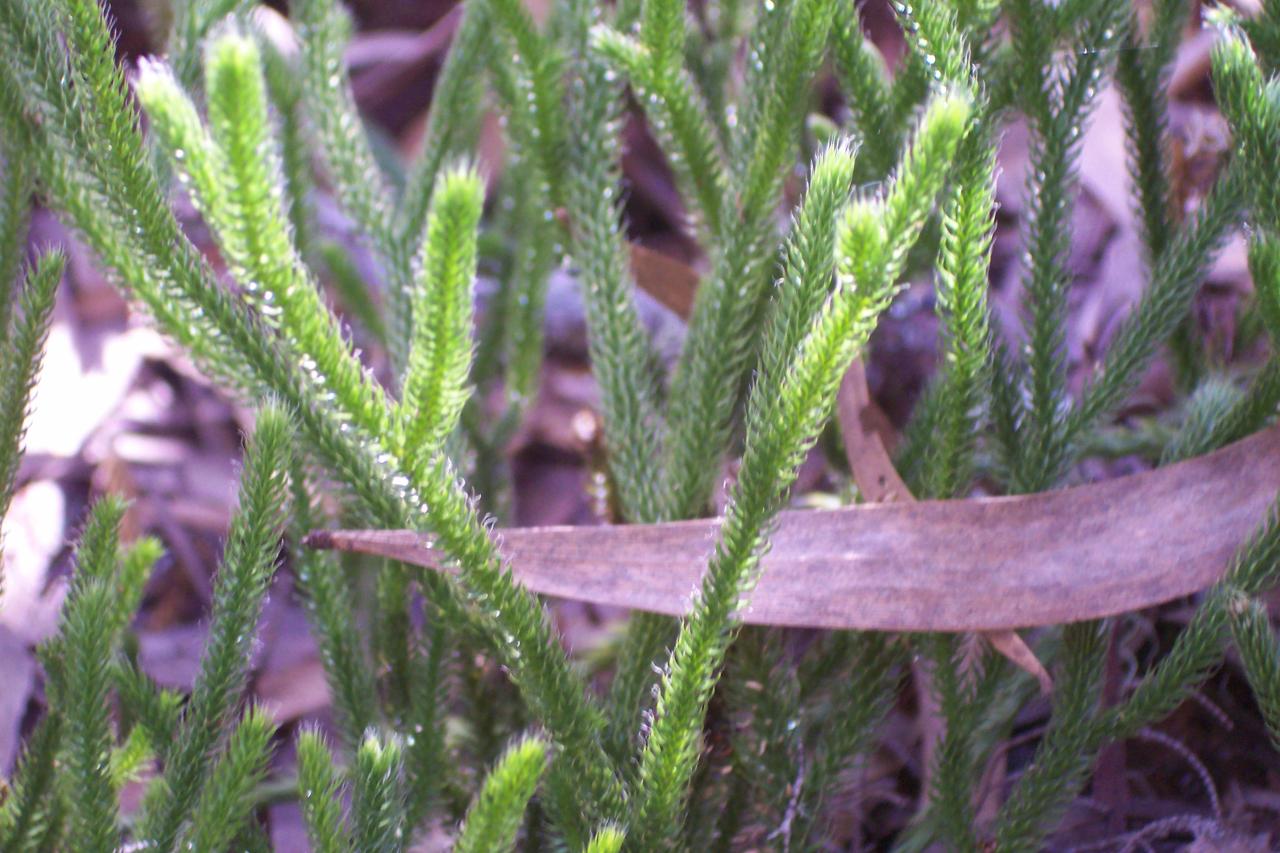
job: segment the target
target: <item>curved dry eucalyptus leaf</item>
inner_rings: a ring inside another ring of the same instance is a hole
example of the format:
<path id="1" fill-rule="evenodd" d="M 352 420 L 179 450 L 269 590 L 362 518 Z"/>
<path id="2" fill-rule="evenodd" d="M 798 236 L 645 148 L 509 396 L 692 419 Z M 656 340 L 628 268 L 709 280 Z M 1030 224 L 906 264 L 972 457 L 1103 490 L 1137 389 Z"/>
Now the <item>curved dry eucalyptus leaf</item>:
<path id="1" fill-rule="evenodd" d="M 1262 519 L 1280 487 L 1280 427 L 1273 427 L 1211 454 L 1160 469 L 1088 485 L 1025 496 L 867 505 L 828 511 L 782 512 L 756 591 L 740 616 L 745 623 L 780 626 L 901 631 L 984 632 L 1090 620 L 1148 607 L 1202 590 L 1220 578 L 1233 552 Z M 718 518 L 653 525 L 527 528 L 503 530 L 504 549 L 516 577 L 529 589 L 545 595 L 683 616 L 717 538 Z M 379 555 L 440 569 L 438 552 L 428 547 L 429 537 L 410 531 L 317 531 L 308 544 Z"/>

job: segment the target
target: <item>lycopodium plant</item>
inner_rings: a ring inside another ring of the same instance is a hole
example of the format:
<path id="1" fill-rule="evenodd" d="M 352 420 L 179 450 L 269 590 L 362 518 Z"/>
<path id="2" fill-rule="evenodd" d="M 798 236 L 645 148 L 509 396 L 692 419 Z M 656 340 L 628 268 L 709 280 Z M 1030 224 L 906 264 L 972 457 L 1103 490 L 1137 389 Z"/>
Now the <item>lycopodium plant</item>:
<path id="1" fill-rule="evenodd" d="M 119 541 L 120 501 L 104 497 L 86 520 L 58 633 L 41 650 L 49 709 L 31 732 L 0 812 L 0 847 L 7 850 L 267 850 L 258 811 L 279 732 L 244 696 L 247 656 L 270 577 L 282 561 L 297 578 L 332 693 L 334 731 L 303 730 L 284 788 L 296 794 L 315 851 L 396 851 L 446 838 L 458 850 L 826 849 L 833 796 L 877 746 L 877 728 L 912 671 L 942 723 L 903 849 L 1037 850 L 1084 787 L 1101 748 L 1162 718 L 1217 665 L 1232 631 L 1273 735 L 1280 729 L 1280 656 L 1256 597 L 1274 583 L 1280 526 L 1268 516 L 1169 650 L 1110 705 L 1100 695 L 1111 625 L 1090 621 L 1028 637 L 1055 676 L 1049 725 L 1013 783 L 992 793 L 982 786 L 1035 682 L 975 638 L 834 632 L 806 639 L 736 622 L 800 467 L 831 425 L 838 384 L 909 277 L 934 281 L 942 366 L 915 408 L 897 463 L 916 497 L 964 499 L 976 488 L 1019 494 L 1061 487 L 1093 447 L 1159 350 L 1167 344 L 1188 397 L 1153 462 L 1197 456 L 1260 428 L 1280 403 L 1280 360 L 1247 377 L 1216 373 L 1188 317 L 1215 250 L 1245 222 L 1259 315 L 1280 342 L 1280 9 L 1272 2 L 1252 21 L 1220 15 L 1213 81 L 1235 143 L 1214 184 L 1191 212 L 1175 207 L 1165 140 L 1166 75 L 1188 11 L 1178 0 L 1157 0 L 1142 20 L 1124 0 L 943 0 L 895 7 L 908 47 L 893 76 L 849 0 L 700 3 L 660 0 L 604 4 L 558 0 L 539 24 L 518 0 L 468 0 L 437 83 L 422 148 L 405 168 L 388 168 L 357 110 L 342 57 L 352 24 L 337 0 L 292 0 L 287 23 L 248 0 L 175 1 L 166 51 L 128 68 L 117 62 L 110 14 L 93 0 L 0 0 L 0 122 L 5 166 L 0 222 L 0 512 L 12 494 L 24 418 L 62 262 L 52 249 L 29 265 L 12 311 L 32 190 L 75 230 L 120 288 L 221 389 L 258 410 L 215 591 L 208 644 L 190 697 L 159 689 L 125 652 L 127 631 L 160 543 Z M 559 268 L 578 279 L 602 413 L 611 505 L 619 522 L 645 523 L 706 516 L 723 498 L 723 523 L 684 619 L 634 614 L 607 660 L 607 688 L 597 689 L 562 646 L 544 605 L 512 579 L 491 525 L 506 505 L 502 453 L 538 391 L 548 279 Z M 1148 284 L 1081 392 L 1069 394 L 1064 357 L 1074 181 L 1084 125 L 1109 79 L 1122 92 Z M 705 259 L 681 352 L 668 371 L 639 319 L 624 223 L 619 128 L 626 109 L 642 114 L 676 180 L 685 227 Z M 1021 286 L 1025 340 L 1015 347 L 995 333 L 988 302 L 998 141 L 1012 119 L 1025 118 L 1031 141 Z M 353 562 L 301 547 L 305 532 L 338 524 L 429 532 L 447 572 Z M 315 192 L 334 194 L 378 273 L 371 283 L 310 209 Z M 170 201 L 189 196 L 227 265 L 219 274 L 188 239 Z M 502 163 L 474 160 L 483 111 L 500 113 L 506 142 Z M 815 115 L 817 83 L 833 72 L 844 99 L 835 121 Z M 482 265 L 499 283 L 478 323 L 475 280 Z M 130 781 L 145 784 L 140 807 L 122 811 L 120 791 Z M 389 357 L 365 363 L 358 341 Z"/>

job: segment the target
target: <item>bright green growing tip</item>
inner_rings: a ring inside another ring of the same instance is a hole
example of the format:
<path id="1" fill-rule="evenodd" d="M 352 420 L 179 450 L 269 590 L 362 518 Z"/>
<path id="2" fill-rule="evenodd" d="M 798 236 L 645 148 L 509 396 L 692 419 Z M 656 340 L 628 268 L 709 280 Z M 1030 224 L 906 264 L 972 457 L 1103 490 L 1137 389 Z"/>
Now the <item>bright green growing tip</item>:
<path id="1" fill-rule="evenodd" d="M 861 271 L 858 261 L 865 258 L 878 256 L 889 239 L 883 224 L 883 204 L 871 199 L 861 198 L 853 201 L 847 206 L 838 225 L 837 238 L 837 256 L 839 260 L 838 272 L 843 286 L 855 285 Z"/>
<path id="2" fill-rule="evenodd" d="M 852 137 L 838 135 L 838 130 L 823 147 L 814 160 L 809 179 L 811 186 L 829 180 L 843 186 L 852 185 L 858 149 L 858 144 Z"/>
<path id="3" fill-rule="evenodd" d="M 585 849 L 585 853 L 618 853 L 622 848 L 625 838 L 625 832 L 620 828 L 613 826 L 606 826 L 597 832 Z"/>
<path id="4" fill-rule="evenodd" d="M 967 89 L 957 86 L 951 88 L 932 101 L 926 111 L 923 125 L 933 127 L 940 133 L 944 133 L 958 137 L 964 133 L 973 110 L 973 100 Z"/>
<path id="5" fill-rule="evenodd" d="M 354 828 L 354 849 L 363 851 L 393 853 L 403 850 L 405 840 L 403 790 L 403 751 L 399 739 L 393 736 L 385 739 L 371 733 L 362 742 L 356 754 L 352 795 L 352 812 Z"/>
<path id="6" fill-rule="evenodd" d="M 515 742 L 498 761 L 486 779 L 478 796 L 469 811 L 454 849 L 455 853 L 496 853 L 513 849 L 517 833 L 526 808 L 546 767 L 548 744 L 540 738 L 532 737 Z"/>
<path id="7" fill-rule="evenodd" d="M 1223 5 L 1218 5 L 1204 10 L 1203 15 L 1206 23 L 1220 30 L 1232 30 L 1239 26 L 1240 16 L 1235 10 Z"/>
<path id="8" fill-rule="evenodd" d="M 253 39 L 243 34 L 234 28 L 228 28 L 210 42 L 206 59 L 210 70 L 217 68 L 226 69 L 234 69 L 240 73 L 256 73 L 260 59 L 258 48 Z"/>
<path id="9" fill-rule="evenodd" d="M 467 384 L 472 358 L 473 294 L 477 260 L 477 233 L 484 203 L 484 185 L 474 167 L 464 166 L 448 170 L 439 180 L 433 194 L 417 278 L 413 288 L 412 317 L 413 332 L 404 386 L 403 415 L 403 451 L 417 456 L 435 454 L 453 430 L 469 395 Z"/>
<path id="10" fill-rule="evenodd" d="M 341 786 L 331 755 L 322 735 L 315 730 L 306 729 L 299 734 L 297 742 L 298 768 L 298 782 L 301 809 L 312 849 L 318 853 L 347 853 L 351 848 L 351 841 L 343 821 L 343 809 L 340 793 Z"/>

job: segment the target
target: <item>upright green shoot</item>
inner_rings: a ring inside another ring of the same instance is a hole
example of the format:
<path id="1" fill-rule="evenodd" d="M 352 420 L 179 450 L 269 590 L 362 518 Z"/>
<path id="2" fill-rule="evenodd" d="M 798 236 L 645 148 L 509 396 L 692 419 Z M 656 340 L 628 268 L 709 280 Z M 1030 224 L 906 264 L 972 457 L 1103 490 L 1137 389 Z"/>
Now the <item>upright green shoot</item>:
<path id="1" fill-rule="evenodd" d="M 3 173 L 0 177 L 0 344 L 5 341 L 9 332 L 19 268 L 26 251 L 26 241 L 31 209 L 32 171 L 27 154 L 18 144 L 17 140 L 8 141 L 0 151 L 3 155 Z"/>
<path id="2" fill-rule="evenodd" d="M 248 822 L 256 805 L 254 798 L 255 788 L 264 780 L 271 753 L 269 748 L 277 727 L 267 712 L 259 708 L 251 708 L 230 732 L 224 754 L 213 767 L 196 803 L 189 828 L 178 849 L 199 850 L 222 850 L 228 847 Z"/>
<path id="3" fill-rule="evenodd" d="M 434 192 L 414 294 L 414 330 L 405 379 L 402 409 L 403 454 L 437 454 L 454 428 L 469 394 L 466 384 L 472 360 L 471 329 L 473 325 L 472 309 L 476 266 L 476 234 L 483 205 L 483 186 L 476 172 L 463 169 L 443 174 Z"/>
<path id="4" fill-rule="evenodd" d="M 356 753 L 352 773 L 352 823 L 353 849 L 373 853 L 398 853 L 406 848 L 407 834 L 404 824 L 404 786 L 402 749 L 397 741 L 382 739 L 371 733 L 363 741 Z"/>
<path id="5" fill-rule="evenodd" d="M 22 454 L 24 435 L 33 393 L 43 360 L 44 345 L 54 305 L 56 289 L 61 279 L 65 258 L 59 251 L 52 251 L 41 256 L 30 269 L 20 295 L 21 308 L 10 329 L 5 329 L 0 338 L 0 412 L 0 519 L 6 513 L 13 497 L 18 467 Z M 3 542 L 0 538 L 0 555 L 3 551 Z"/>
<path id="6" fill-rule="evenodd" d="M 290 477 L 292 514 L 290 537 L 294 547 L 292 554 L 294 572 L 316 637 L 345 747 L 354 752 L 365 731 L 377 721 L 378 713 L 374 680 L 363 652 L 347 579 L 341 566 L 333 555 L 303 547 L 302 540 L 307 533 L 323 526 L 324 517 L 307 481 L 306 467 L 296 456 Z"/>
<path id="7" fill-rule="evenodd" d="M 110 853 L 119 845 L 119 833 L 115 824 L 117 805 L 108 772 L 108 757 L 113 741 L 108 702 L 109 679 L 108 674 L 112 651 L 112 640 L 109 621 L 110 593 L 104 581 L 94 578 L 83 585 L 67 607 L 60 626 L 59 644 L 65 653 L 65 664 L 57 700 L 64 709 L 70 809 L 68 843 L 73 849 L 96 853 Z"/>
<path id="8" fill-rule="evenodd" d="M 195 804 L 211 765 L 211 748 L 231 731 L 247 674 L 250 650 L 266 591 L 274 571 L 287 506 L 289 457 L 292 432 L 283 410 L 264 407 L 246 450 L 240 489 L 240 507 L 232 522 L 220 571 L 216 577 L 208 641 L 163 777 L 152 783 L 145 798 L 139 833 L 165 850 L 173 844 L 182 823 Z"/>
<path id="9" fill-rule="evenodd" d="M 1071 193 L 1082 134 L 1081 128 L 1094 103 L 1097 87 L 1123 26 L 1123 4 L 1107 0 L 1095 0 L 1079 11 L 1083 28 L 1074 43 L 1070 62 L 1059 83 L 1052 75 L 1050 46 L 1030 30 L 1042 29 L 1036 8 L 1022 1 L 1010 4 L 1014 48 L 1021 69 L 1037 82 L 1030 88 L 1026 108 L 1033 135 L 1028 192 L 1030 221 L 1025 255 L 1029 262 L 1024 289 L 1024 303 L 1028 321 L 1028 408 L 1024 430 L 1024 446 L 1038 449 L 1021 460 L 1012 485 L 1015 491 L 1035 491 L 1050 485 L 1062 475 L 1070 450 L 1065 371 L 1065 322 L 1069 276 L 1065 263 L 1070 241 Z"/>
<path id="10" fill-rule="evenodd" d="M 545 741 L 532 737 L 518 741 L 509 748 L 490 771 L 469 811 L 454 847 L 456 853 L 500 853 L 514 849 L 518 831 L 529 803 L 546 768 L 548 745 Z"/>
<path id="11" fill-rule="evenodd" d="M 402 366 L 407 355 L 412 321 L 408 261 L 403 259 L 405 251 L 412 251 L 397 240 L 390 188 L 377 163 L 353 95 L 342 55 L 350 33 L 350 20 L 336 0 L 300 0 L 292 10 L 302 42 L 302 88 L 308 116 L 315 129 L 321 151 L 342 206 L 383 263 L 388 276 L 386 313 L 394 362 Z"/>
<path id="12" fill-rule="evenodd" d="M 468 155 L 478 128 L 483 95 L 483 69 L 490 60 L 492 17 L 486 2 L 466 4 L 462 9 L 463 17 L 433 89 L 431 110 L 422 149 L 413 162 L 396 214 L 399 241 L 404 247 L 415 246 L 421 241 L 437 179 L 450 159 Z"/>
<path id="13" fill-rule="evenodd" d="M 1231 631 L 1248 679 L 1274 746 L 1280 750 L 1280 653 L 1267 611 L 1260 602 L 1243 599 L 1232 604 Z"/>
<path id="14" fill-rule="evenodd" d="M 947 167 L 966 128 L 970 107 L 964 95 L 950 94 L 936 98 L 924 115 L 914 144 L 904 157 L 898 176 L 883 202 L 855 201 L 842 217 L 837 245 L 839 283 L 803 340 L 796 346 L 785 374 L 759 379 L 748 403 L 746 449 L 718 544 L 689 617 L 684 622 L 664 675 L 654 722 L 641 758 L 638 832 L 642 844 L 662 844 L 680 825 L 680 814 L 697 757 L 702 721 L 732 629 L 732 616 L 752 587 L 767 528 L 778 510 L 800 462 L 829 414 L 838 383 L 894 293 L 907 247 L 917 236 L 947 176 Z"/>
<path id="15" fill-rule="evenodd" d="M 300 734 L 297 742 L 298 764 L 298 784 L 301 795 L 301 805 L 309 842 L 316 853 L 345 853 L 351 849 L 351 842 L 343 821 L 343 809 L 340 797 L 340 779 L 333 765 L 332 757 L 322 737 L 318 732 L 308 729 Z"/>

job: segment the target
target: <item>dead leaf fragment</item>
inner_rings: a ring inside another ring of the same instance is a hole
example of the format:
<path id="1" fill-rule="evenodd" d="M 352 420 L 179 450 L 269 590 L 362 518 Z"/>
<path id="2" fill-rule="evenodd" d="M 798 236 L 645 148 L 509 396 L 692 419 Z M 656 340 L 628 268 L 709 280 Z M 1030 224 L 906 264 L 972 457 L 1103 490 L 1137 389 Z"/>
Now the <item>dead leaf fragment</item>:
<path id="1" fill-rule="evenodd" d="M 3 520 L 3 595 L 0 599 L 0 623 L 33 647 L 53 633 L 65 587 L 59 583 L 50 586 L 48 576 L 50 564 L 65 545 L 65 499 L 61 490 L 53 481 L 41 480 L 29 484 L 15 494 L 8 513 Z"/>
<path id="2" fill-rule="evenodd" d="M 1273 427 L 1209 455 L 1155 470 L 1076 487 L 1024 496 L 857 506 L 829 511 L 784 511 L 750 605 L 739 615 L 746 624 L 907 632 L 989 632 L 1090 620 L 1141 609 L 1202 590 L 1220 578 L 1236 549 L 1261 522 L 1280 488 L 1280 427 Z M 705 555 L 718 534 L 719 518 L 650 525 L 530 528 L 503 530 L 502 540 L 515 575 L 529 590 L 551 596 L 683 616 L 705 569 Z M 309 544 L 379 555 L 439 570 L 439 553 L 422 533 L 377 531 L 315 531 Z"/>

